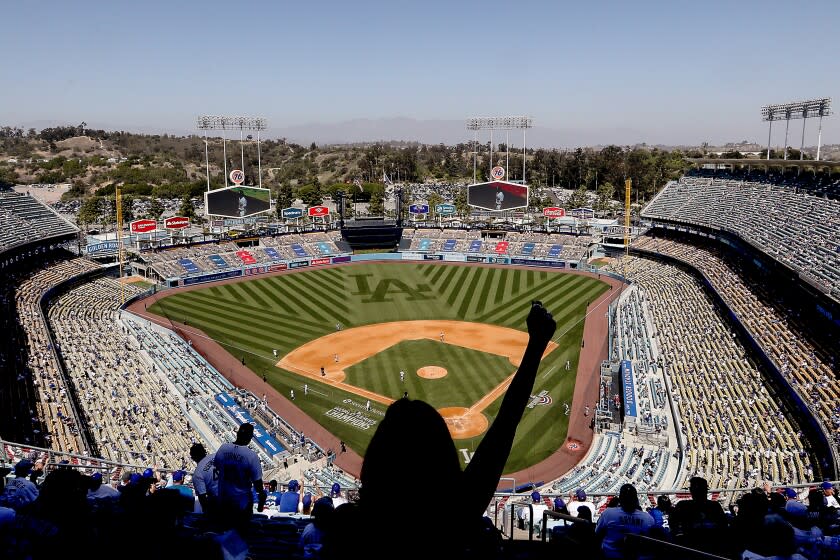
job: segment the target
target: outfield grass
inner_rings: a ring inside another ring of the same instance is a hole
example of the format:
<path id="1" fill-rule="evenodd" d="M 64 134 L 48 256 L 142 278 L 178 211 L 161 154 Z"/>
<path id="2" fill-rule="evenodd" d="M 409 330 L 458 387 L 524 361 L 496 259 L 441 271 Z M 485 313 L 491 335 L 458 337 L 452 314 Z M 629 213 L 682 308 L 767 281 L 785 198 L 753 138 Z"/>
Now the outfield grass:
<path id="1" fill-rule="evenodd" d="M 543 361 L 533 394 L 548 390 L 554 404 L 526 409 L 505 471 L 518 470 L 538 462 L 554 452 L 565 439 L 568 418 L 563 413 L 562 402 L 571 402 L 586 305 L 609 288 L 595 278 L 537 269 L 530 270 L 412 263 L 368 263 L 294 273 L 180 293 L 161 300 L 148 310 L 201 328 L 238 358 L 243 357 L 251 370 L 266 377 L 281 393 L 288 395 L 291 388 L 302 397 L 303 380 L 295 374 L 278 369 L 271 350 L 277 349 L 280 356 L 311 340 L 335 332 L 336 322 L 345 328 L 390 321 L 425 319 L 450 319 L 493 324 L 523 330 L 531 301 L 539 298 L 554 315 L 558 325 L 555 341 L 560 346 Z M 400 396 L 398 372 L 404 368 L 410 396 L 423 395 L 435 407 L 451 406 L 456 392 L 465 392 L 463 402 L 474 402 L 473 393 L 493 386 L 513 370 L 495 366 L 496 356 L 430 341 L 404 342 L 349 369 L 352 383 L 391 397 Z M 361 431 L 324 415 L 345 399 L 360 399 L 332 386 L 310 381 L 308 397 L 296 399 L 295 404 L 362 455 L 375 428 Z M 420 380 L 415 369 L 425 365 L 442 365 L 451 375 L 438 380 Z M 473 451 L 481 438 L 457 441 L 457 447 Z M 500 398 L 484 411 L 491 421 L 500 406 Z M 373 402 L 372 419 L 380 419 L 385 407 Z M 572 372 L 564 371 L 566 359 L 572 361 Z"/>

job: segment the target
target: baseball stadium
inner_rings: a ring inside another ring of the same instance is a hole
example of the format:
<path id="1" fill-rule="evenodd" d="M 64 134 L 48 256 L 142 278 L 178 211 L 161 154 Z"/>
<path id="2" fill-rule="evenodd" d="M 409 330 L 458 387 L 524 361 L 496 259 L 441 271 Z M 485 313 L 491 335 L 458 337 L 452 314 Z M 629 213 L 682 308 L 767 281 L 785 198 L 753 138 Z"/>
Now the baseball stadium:
<path id="1" fill-rule="evenodd" d="M 433 198 L 440 185 L 388 185 L 388 212 L 372 216 L 353 215 L 342 192 L 322 204 L 275 208 L 269 188 L 227 184 L 206 193 L 207 226 L 183 217 L 118 223 L 114 240 L 88 234 L 48 204 L 24 193 L 0 192 L 3 333 L 0 348 L 0 418 L 5 486 L 0 498 L 0 547 L 11 558 L 34 558 L 76 548 L 72 537 L 35 525 L 46 498 L 79 505 L 81 525 L 97 527 L 101 542 L 88 550 L 94 558 L 117 545 L 114 535 L 153 512 L 162 536 L 127 553 L 143 557 L 238 549 L 242 558 L 305 558 L 299 539 L 329 498 L 329 511 L 356 511 L 398 535 L 405 520 L 369 507 L 383 491 L 391 499 L 418 501 L 434 485 L 436 508 L 467 496 L 484 512 L 478 557 L 526 558 L 581 552 L 600 558 L 599 526 L 631 502 L 659 528 L 627 536 L 628 558 L 737 558 L 743 551 L 749 508 L 779 508 L 780 522 L 793 529 L 811 558 L 835 558 L 840 545 L 836 500 L 840 443 L 840 260 L 840 164 L 825 161 L 715 160 L 690 159 L 683 175 L 660 186 L 655 197 L 631 215 L 632 181 L 626 181 L 623 214 L 597 217 L 590 207 L 532 209 L 526 181 L 508 182 L 493 168 L 494 181 L 447 186 L 446 194 L 464 192 L 469 209 L 456 217 L 454 196 Z M 245 505 L 233 510 L 204 475 L 231 485 L 225 461 L 232 452 L 255 466 L 244 479 Z M 446 427 L 445 448 L 458 468 L 433 462 L 435 425 Z M 367 544 L 349 534 L 352 517 L 335 530 L 350 551 Z M 798 217 L 769 228 L 767 215 Z M 419 414 L 399 425 L 397 415 L 410 409 Z M 466 523 L 446 538 L 462 539 Z M 704 523 L 690 521 L 701 506 Z"/>

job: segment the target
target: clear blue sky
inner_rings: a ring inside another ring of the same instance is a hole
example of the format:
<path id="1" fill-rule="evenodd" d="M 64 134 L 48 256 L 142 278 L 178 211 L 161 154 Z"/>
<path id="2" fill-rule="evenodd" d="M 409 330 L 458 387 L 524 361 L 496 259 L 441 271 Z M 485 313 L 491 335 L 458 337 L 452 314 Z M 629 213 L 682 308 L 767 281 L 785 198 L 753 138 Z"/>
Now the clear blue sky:
<path id="1" fill-rule="evenodd" d="M 799 9 L 796 3 L 767 1 L 716 2 L 607 2 L 426 0 L 414 2 L 328 1 L 177 2 L 130 1 L 95 2 L 6 2 L 2 10 L 0 124 L 20 124 L 51 120 L 107 125 L 113 128 L 191 130 L 197 113 L 265 115 L 273 128 L 364 118 L 462 119 L 470 115 L 531 114 L 539 125 L 561 129 L 602 131 L 606 143 L 611 134 L 637 136 L 639 141 L 674 143 L 751 139 L 766 142 L 766 126 L 760 122 L 759 105 L 831 95 L 840 104 L 840 1 L 816 0 Z M 823 142 L 840 143 L 840 115 L 825 121 Z M 793 145 L 799 145 L 799 124 L 792 126 Z M 816 144 L 816 133 L 805 143 Z"/>

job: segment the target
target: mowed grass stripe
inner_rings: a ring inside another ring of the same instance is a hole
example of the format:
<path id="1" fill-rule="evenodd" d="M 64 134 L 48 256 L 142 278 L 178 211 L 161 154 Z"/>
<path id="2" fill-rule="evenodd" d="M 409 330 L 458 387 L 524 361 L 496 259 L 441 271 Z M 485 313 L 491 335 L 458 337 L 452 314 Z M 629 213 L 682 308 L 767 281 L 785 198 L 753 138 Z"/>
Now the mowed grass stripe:
<path id="1" fill-rule="evenodd" d="M 312 305 L 308 305 L 307 301 L 294 295 L 285 283 L 280 281 L 278 278 L 271 278 L 267 280 L 277 292 L 279 294 L 293 304 L 293 307 L 296 307 L 308 314 L 312 319 L 326 322 L 327 318 L 317 311 Z"/>
<path id="2" fill-rule="evenodd" d="M 258 294 L 256 287 L 253 283 L 247 282 L 236 283 L 244 291 L 261 307 L 264 308 L 268 306 L 268 302 L 264 298 Z"/>
<path id="3" fill-rule="evenodd" d="M 199 303 L 213 308 L 231 315 L 245 317 L 249 316 L 245 311 L 249 312 L 251 316 L 257 317 L 265 321 L 275 321 L 280 318 L 287 318 L 293 321 L 318 328 L 312 332 L 319 332 L 323 327 L 322 322 L 308 321 L 296 315 L 290 315 L 285 313 L 289 306 L 284 304 L 275 295 L 277 306 L 258 308 L 239 302 L 235 302 L 226 299 L 222 300 L 212 298 L 200 291 L 194 292 L 188 292 L 172 301 L 183 301 Z M 170 305 L 168 298 L 165 305 Z M 271 296 L 270 292 L 265 293 Z"/>
<path id="4" fill-rule="evenodd" d="M 489 269 L 482 269 L 485 270 L 484 281 L 480 288 L 479 296 L 473 310 L 473 314 L 479 314 L 483 312 L 490 294 L 491 292 L 497 284 L 501 275 L 495 273 L 496 269 Z"/>
<path id="5" fill-rule="evenodd" d="M 461 267 L 453 266 L 442 266 L 441 268 L 445 269 L 445 274 L 441 277 L 439 283 L 435 285 L 438 289 L 438 292 L 443 295 L 448 286 L 451 285 L 453 277 L 456 275 Z"/>
<path id="6" fill-rule="evenodd" d="M 472 272 L 473 270 L 472 278 L 462 298 L 461 304 L 456 313 L 459 318 L 464 319 L 466 316 L 471 303 L 476 299 L 478 287 L 484 274 L 485 269 L 478 267 L 471 267 Z"/>
<path id="7" fill-rule="evenodd" d="M 431 282 L 435 285 L 437 285 L 441 276 L 448 270 L 446 269 L 452 267 L 437 265 L 439 266 L 433 265 L 428 265 L 433 271 L 430 277 Z"/>
<path id="8" fill-rule="evenodd" d="M 451 307 L 453 306 L 460 292 L 463 285 L 470 273 L 470 271 L 475 269 L 469 267 L 454 267 L 459 269 L 455 278 L 455 281 L 447 287 L 448 294 L 446 297 L 447 304 Z"/>
<path id="9" fill-rule="evenodd" d="M 486 313 L 475 319 L 476 322 L 504 323 L 504 321 L 496 316 L 510 310 L 512 304 L 521 303 L 521 297 L 513 298 L 509 301 L 504 301 L 500 302 L 493 308 Z M 532 299 L 540 299 L 539 295 L 546 295 L 555 289 L 559 289 L 569 280 L 565 280 L 563 276 L 557 275 L 558 277 L 550 280 L 533 292 L 527 302 L 529 306 Z"/>
<path id="10" fill-rule="evenodd" d="M 349 310 L 346 304 L 342 302 L 334 296 L 334 292 L 330 293 L 329 289 L 318 283 L 307 275 L 301 275 L 297 274 L 288 279 L 288 283 L 292 286 L 298 289 L 300 294 L 305 294 L 312 300 L 316 301 L 320 300 L 328 305 L 345 313 Z"/>
<path id="11" fill-rule="evenodd" d="M 345 312 L 349 310 L 345 302 L 341 300 L 337 294 L 342 294 L 345 290 L 345 277 L 342 275 L 331 279 L 327 277 L 319 271 L 312 274 L 297 275 L 301 282 L 309 282 L 310 285 L 319 287 L 319 293 L 324 294 L 325 299 L 334 302 L 333 305 L 340 308 Z"/>
<path id="12" fill-rule="evenodd" d="M 324 330 L 315 330 L 301 325 L 291 316 L 289 322 L 279 321 L 274 318 L 262 320 L 252 317 L 240 318 L 232 315 L 220 314 L 217 308 L 209 305 L 201 304 L 184 304 L 177 302 L 170 305 L 177 311 L 184 314 L 192 320 L 195 317 L 207 319 L 213 324 L 213 329 L 220 329 L 231 334 L 239 330 L 251 332 L 257 338 L 271 337 L 273 340 L 279 334 L 301 340 L 308 340 L 322 335 Z"/>
<path id="13" fill-rule="evenodd" d="M 510 283 L 512 276 L 509 272 L 506 274 L 500 274 L 500 280 L 496 287 L 496 291 L 494 297 L 494 303 L 499 304 L 504 301 L 507 291 L 507 287 Z M 496 270 L 501 270 L 499 269 L 493 269 Z"/>
<path id="14" fill-rule="evenodd" d="M 586 291 L 588 283 L 586 277 L 582 276 L 576 276 L 576 279 L 571 282 L 561 291 L 553 293 L 549 290 L 535 294 L 532 299 L 538 299 L 542 301 L 548 310 L 552 312 L 558 325 L 562 325 L 560 318 L 579 313 L 575 305 L 567 305 L 566 302 L 578 300 L 577 295 Z M 511 306 L 507 312 L 497 318 L 496 320 L 505 322 L 516 319 L 526 313 L 530 305 L 530 301 L 522 301 Z"/>

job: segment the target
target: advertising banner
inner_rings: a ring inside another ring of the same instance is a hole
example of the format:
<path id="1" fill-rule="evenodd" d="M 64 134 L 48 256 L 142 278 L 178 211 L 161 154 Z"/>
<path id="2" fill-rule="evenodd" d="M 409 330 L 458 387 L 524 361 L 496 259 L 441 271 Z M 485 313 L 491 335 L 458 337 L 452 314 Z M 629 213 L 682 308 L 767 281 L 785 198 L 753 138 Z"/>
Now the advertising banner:
<path id="1" fill-rule="evenodd" d="M 149 219 L 142 219 L 130 222 L 130 231 L 134 233 L 146 233 L 150 232 L 155 231 L 157 227 L 157 223 L 153 220 Z"/>
<path id="2" fill-rule="evenodd" d="M 288 267 L 289 269 L 293 269 L 307 267 L 309 266 L 309 262 L 308 260 L 305 260 L 301 261 L 293 261 L 288 263 Z"/>
<path id="3" fill-rule="evenodd" d="M 447 261 L 458 262 L 466 262 L 467 258 L 465 254 L 460 254 L 446 253 L 443 260 Z"/>
<path id="4" fill-rule="evenodd" d="M 119 243 L 116 241 L 107 241 L 99 243 L 91 244 L 87 245 L 86 250 L 86 254 L 91 254 L 99 252 L 108 252 L 117 251 L 119 247 Z"/>
<path id="5" fill-rule="evenodd" d="M 288 219 L 297 219 L 303 217 L 303 209 L 289 207 L 291 208 L 285 208 L 281 210 L 281 214 L 283 218 Z"/>
<path id="6" fill-rule="evenodd" d="M 186 228 L 190 226 L 190 222 L 189 218 L 185 217 L 177 216 L 172 217 L 164 219 L 164 227 L 167 229 L 181 229 Z"/>
<path id="7" fill-rule="evenodd" d="M 265 429 L 257 422 L 254 419 L 246 409 L 241 408 L 231 396 L 225 393 L 220 393 L 215 396 L 217 402 L 224 408 L 226 412 L 240 424 L 247 422 L 254 425 L 254 434 L 253 439 L 265 450 L 268 455 L 272 456 L 281 452 L 285 449 L 277 440 L 267 433 Z"/>
<path id="8" fill-rule="evenodd" d="M 424 254 L 423 257 L 424 260 L 434 260 L 438 261 L 443 260 L 443 255 L 437 254 Z"/>
<path id="9" fill-rule="evenodd" d="M 413 204 L 409 206 L 409 213 L 414 214 L 425 214 L 429 213 L 429 204 Z"/>
<path id="10" fill-rule="evenodd" d="M 565 214 L 565 209 L 557 207 L 548 207 L 543 209 L 543 213 L 545 217 L 550 218 L 560 218 L 565 217 L 566 213 Z"/>
<path id="11" fill-rule="evenodd" d="M 440 215 L 450 215 L 455 214 L 456 210 L 456 205 L 445 203 L 435 205 L 435 212 Z"/>
<path id="12" fill-rule="evenodd" d="M 218 273 L 199 276 L 183 278 L 181 281 L 181 285 L 189 285 L 194 284 L 214 281 L 242 276 L 242 270 L 240 269 Z"/>
<path id="13" fill-rule="evenodd" d="M 326 217 L 330 212 L 328 207 L 324 206 L 314 206 L 308 208 L 308 216 L 313 217 Z"/>
<path id="14" fill-rule="evenodd" d="M 310 261 L 310 264 L 313 266 L 330 264 L 331 261 L 330 258 L 315 258 Z"/>
<path id="15" fill-rule="evenodd" d="M 341 256 L 333 257 L 332 260 L 333 263 L 342 263 L 351 262 L 352 258 L 349 254 L 345 256 Z"/>

